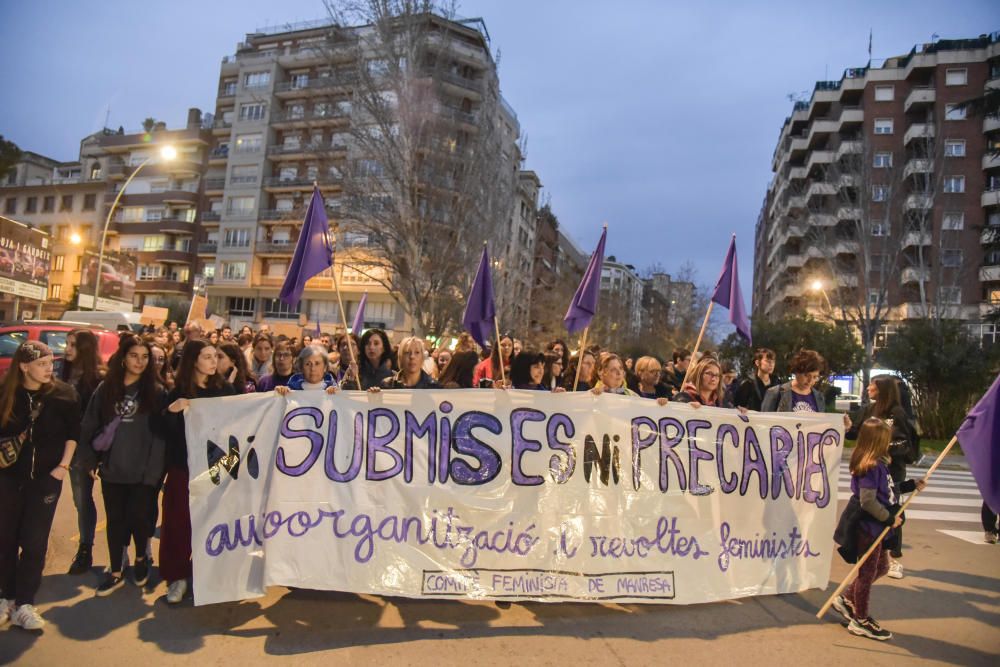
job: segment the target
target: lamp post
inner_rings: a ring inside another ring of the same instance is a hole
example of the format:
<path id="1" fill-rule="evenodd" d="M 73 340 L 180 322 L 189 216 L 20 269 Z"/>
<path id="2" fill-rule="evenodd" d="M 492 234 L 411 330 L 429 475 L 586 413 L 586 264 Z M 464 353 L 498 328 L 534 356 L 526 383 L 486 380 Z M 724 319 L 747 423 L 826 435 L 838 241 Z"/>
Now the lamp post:
<path id="1" fill-rule="evenodd" d="M 103 259 L 106 243 L 107 232 L 114 212 L 120 200 L 130 183 L 143 168 L 157 156 L 155 154 L 148 157 L 139 164 L 128 177 L 118 192 L 111 206 L 108 211 L 103 229 L 99 251 L 99 256 L 97 265 L 93 301 L 91 310 L 96 312 L 101 282 Z M 164 161 L 173 160 L 177 154 L 176 150 L 173 146 L 167 145 L 161 148 L 159 155 Z"/>
<path id="2" fill-rule="evenodd" d="M 817 279 L 811 283 L 810 288 L 815 292 L 820 292 L 823 296 L 826 301 L 828 307 L 833 314 L 834 309 L 827 293 L 825 289 L 822 281 Z"/>

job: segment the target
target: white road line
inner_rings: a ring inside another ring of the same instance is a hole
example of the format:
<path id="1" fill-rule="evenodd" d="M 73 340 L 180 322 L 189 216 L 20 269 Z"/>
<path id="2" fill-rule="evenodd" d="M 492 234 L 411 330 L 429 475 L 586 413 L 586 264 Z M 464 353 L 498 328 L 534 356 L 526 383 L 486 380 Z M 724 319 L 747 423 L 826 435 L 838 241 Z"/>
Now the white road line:
<path id="1" fill-rule="evenodd" d="M 982 503 L 979 499 L 953 498 L 925 497 L 926 496 L 922 493 L 911 501 L 910 505 L 930 505 L 981 508 Z"/>
<path id="2" fill-rule="evenodd" d="M 981 492 L 977 489 L 968 489 L 964 488 L 956 489 L 943 489 L 939 487 L 929 486 L 921 492 L 920 497 L 961 495 L 981 497 Z M 850 494 L 850 486 L 845 484 L 841 484 L 837 486 L 842 493 Z"/>
<path id="3" fill-rule="evenodd" d="M 950 530 L 938 529 L 938 532 L 951 536 L 976 545 L 985 546 L 990 546 L 996 549 L 996 545 L 987 544 L 984 540 L 984 531 L 968 531 Z"/>
<path id="4" fill-rule="evenodd" d="M 929 487 L 932 487 L 940 489 L 948 489 L 979 488 L 975 481 L 953 481 L 939 480 L 932 478 L 929 483 Z M 851 480 L 851 477 L 838 477 L 838 483 L 849 485 Z"/>
<path id="5" fill-rule="evenodd" d="M 944 511 L 916 510 L 907 510 L 906 514 L 908 520 L 946 521 L 972 523 L 981 523 L 981 518 L 979 513 L 950 512 Z"/>

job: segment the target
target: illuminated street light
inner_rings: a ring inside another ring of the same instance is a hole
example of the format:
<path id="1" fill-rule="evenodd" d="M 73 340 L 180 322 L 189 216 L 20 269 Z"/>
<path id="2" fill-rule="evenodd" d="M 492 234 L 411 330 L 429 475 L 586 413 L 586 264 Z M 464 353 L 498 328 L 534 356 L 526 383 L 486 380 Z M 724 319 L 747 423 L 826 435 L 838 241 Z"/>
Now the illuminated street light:
<path id="1" fill-rule="evenodd" d="M 120 189 L 112 205 L 108 211 L 101 238 L 96 274 L 94 294 L 91 310 L 96 311 L 98 302 L 101 282 L 103 259 L 106 243 L 107 232 L 114 212 L 120 200 L 130 183 L 142 169 L 158 155 L 154 154 L 149 156 L 134 169 Z M 177 157 L 177 150 L 172 145 L 164 145 L 159 152 L 159 157 L 164 161 L 171 161 Z"/>
<path id="2" fill-rule="evenodd" d="M 71 234 L 70 239 L 71 244 L 76 245 L 80 245 L 82 240 L 81 236 L 75 232 Z"/>

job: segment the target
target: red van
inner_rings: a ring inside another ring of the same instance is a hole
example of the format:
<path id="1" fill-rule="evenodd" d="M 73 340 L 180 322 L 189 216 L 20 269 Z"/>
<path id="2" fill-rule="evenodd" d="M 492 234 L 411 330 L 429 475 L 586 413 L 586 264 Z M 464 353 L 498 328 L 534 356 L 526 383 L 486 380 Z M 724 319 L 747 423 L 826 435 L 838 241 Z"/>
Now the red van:
<path id="1" fill-rule="evenodd" d="M 67 334 L 76 329 L 86 328 L 92 330 L 98 336 L 99 353 L 105 363 L 118 348 L 119 337 L 117 332 L 89 325 L 63 321 L 28 320 L 21 323 L 0 327 L 0 378 L 6 374 L 14 354 L 20 344 L 26 340 L 36 340 L 46 344 L 52 349 L 57 360 L 63 358 Z"/>

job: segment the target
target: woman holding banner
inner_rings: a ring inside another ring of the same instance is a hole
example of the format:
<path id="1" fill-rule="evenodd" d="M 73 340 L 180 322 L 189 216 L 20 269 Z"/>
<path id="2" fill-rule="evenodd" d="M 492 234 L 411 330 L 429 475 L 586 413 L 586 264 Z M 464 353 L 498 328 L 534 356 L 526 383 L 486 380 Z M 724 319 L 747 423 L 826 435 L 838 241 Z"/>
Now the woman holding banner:
<path id="1" fill-rule="evenodd" d="M 245 358 L 236 343 L 229 341 L 220 343 L 216 346 L 218 362 L 218 373 L 224 377 L 233 387 L 237 394 L 256 393 L 256 384 L 249 372 Z"/>
<path id="2" fill-rule="evenodd" d="M 790 368 L 793 380 L 768 389 L 764 396 L 761 407 L 761 412 L 825 412 L 825 397 L 815 386 L 825 365 L 825 360 L 817 351 L 802 349 L 792 357 Z"/>
<path id="3" fill-rule="evenodd" d="M 568 391 L 587 391 L 591 389 L 596 362 L 596 357 L 592 351 L 584 350 L 578 359 L 572 360 L 563 373 L 564 383 L 564 388 Z M 578 374 L 579 376 L 579 382 L 575 382 Z M 579 363 L 579 374 L 577 372 L 577 366 Z"/>
<path id="4" fill-rule="evenodd" d="M 610 353 L 602 356 L 598 371 L 599 380 L 591 391 L 596 395 L 603 393 L 610 393 L 628 396 L 635 396 L 637 395 L 625 385 L 625 369 L 622 359 L 616 354 Z M 666 404 L 665 400 L 660 404 Z"/>
<path id="5" fill-rule="evenodd" d="M 363 353 L 360 360 L 361 387 L 365 390 L 373 386 L 380 386 L 381 382 L 392 375 L 391 365 L 392 348 L 386 332 L 380 329 L 369 329 L 362 335 L 360 343 Z"/>
<path id="6" fill-rule="evenodd" d="M 697 408 L 703 405 L 711 407 L 733 408 L 734 406 L 729 395 L 721 385 L 722 372 L 720 364 L 714 357 L 706 356 L 696 363 L 690 375 L 690 381 L 671 399 L 675 402 L 687 403 Z"/>
<path id="7" fill-rule="evenodd" d="M 335 393 L 339 388 L 337 381 L 332 373 L 327 371 L 327 364 L 326 351 L 319 345 L 303 347 L 298 356 L 297 364 L 300 371 L 290 378 L 286 386 L 275 386 L 275 391 L 278 396 L 285 396 L 292 390 L 324 390 L 329 394 Z"/>
<path id="8" fill-rule="evenodd" d="M 422 339 L 415 337 L 407 337 L 400 342 L 398 352 L 398 362 L 400 370 L 392 376 L 384 380 L 380 387 L 374 386 L 367 390 L 376 393 L 382 389 L 441 389 L 440 385 L 429 376 L 422 368 L 425 356 L 424 345 Z"/>
<path id="9" fill-rule="evenodd" d="M 515 356 L 511 364 L 511 373 L 510 378 L 513 388 L 538 391 L 548 391 L 565 392 L 560 386 L 554 389 L 544 383 L 546 366 L 546 357 L 544 353 L 525 350 Z"/>
<path id="10" fill-rule="evenodd" d="M 336 345 L 338 356 L 338 363 L 333 372 L 335 378 L 341 388 L 347 390 L 360 390 L 361 386 L 358 380 L 358 368 L 355 362 L 359 359 L 360 341 L 353 333 L 346 333 L 337 338 Z"/>
<path id="11" fill-rule="evenodd" d="M 473 387 L 490 387 L 501 378 L 501 362 L 504 369 L 505 378 L 509 372 L 513 350 L 513 337 L 508 333 L 500 336 L 498 344 L 494 344 L 489 358 L 477 365 L 473 374 Z"/>
<path id="12" fill-rule="evenodd" d="M 290 346 L 287 341 L 278 341 L 274 347 L 272 358 L 272 372 L 258 379 L 257 384 L 257 392 L 261 393 L 274 390 L 279 386 L 286 386 L 294 373 L 294 355 Z"/>
<path id="13" fill-rule="evenodd" d="M 194 339 L 185 343 L 176 378 L 176 388 L 167 396 L 168 405 L 164 412 L 167 439 L 166 454 L 166 478 L 163 495 L 160 552 L 160 575 L 168 583 L 167 602 L 173 604 L 181 603 L 188 590 L 188 580 L 192 575 L 191 556 L 191 522 L 189 508 L 187 446 L 183 411 L 189 406 L 190 399 L 235 395 L 234 388 L 217 373 L 218 363 L 217 350 L 204 340 Z"/>

